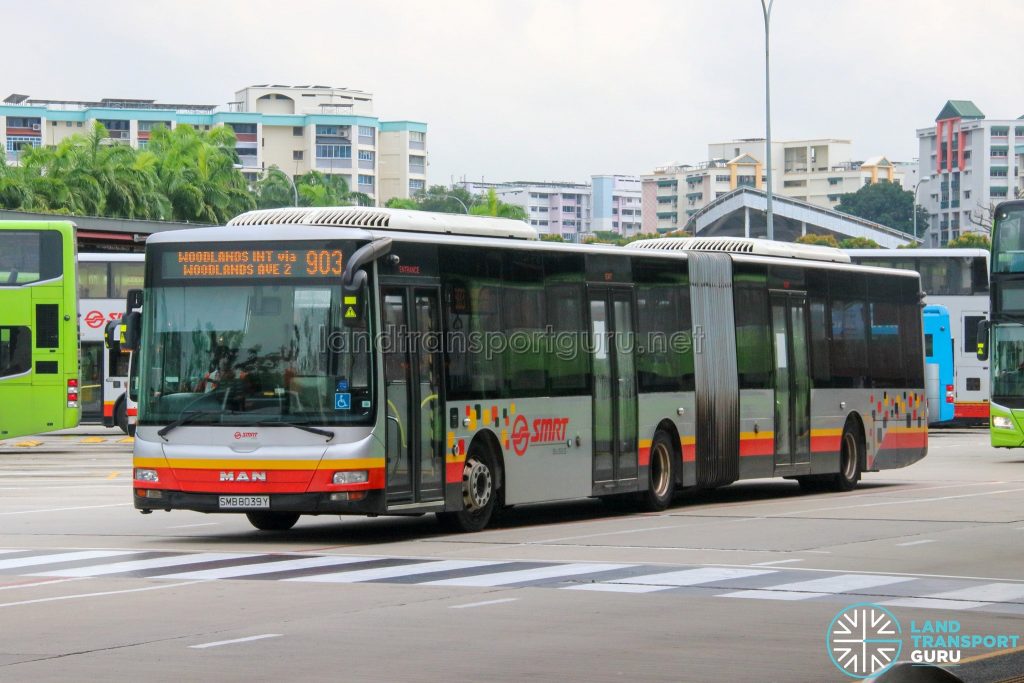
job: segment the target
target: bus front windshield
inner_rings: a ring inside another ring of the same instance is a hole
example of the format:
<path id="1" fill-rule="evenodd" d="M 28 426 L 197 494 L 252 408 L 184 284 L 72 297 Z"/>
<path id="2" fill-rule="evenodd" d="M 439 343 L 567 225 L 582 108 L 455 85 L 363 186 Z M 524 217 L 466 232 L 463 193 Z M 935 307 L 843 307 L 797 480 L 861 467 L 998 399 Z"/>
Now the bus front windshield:
<path id="1" fill-rule="evenodd" d="M 1024 205 L 1016 205 L 1000 208 L 995 217 L 995 225 L 993 249 L 993 273 L 1024 273 Z"/>
<path id="2" fill-rule="evenodd" d="M 161 425 L 186 417 L 194 424 L 212 423 L 242 425 L 273 421 L 309 425 L 367 424 L 372 418 L 372 362 L 370 338 L 363 317 L 344 317 L 341 286 L 335 282 L 262 281 L 245 285 L 204 283 L 200 286 L 154 286 L 148 291 L 144 311 L 144 337 L 140 367 L 140 425 Z"/>
<path id="3" fill-rule="evenodd" d="M 1024 408 L 1024 325 L 1012 324 L 997 324 L 992 327 L 992 401 L 1010 408 Z"/>

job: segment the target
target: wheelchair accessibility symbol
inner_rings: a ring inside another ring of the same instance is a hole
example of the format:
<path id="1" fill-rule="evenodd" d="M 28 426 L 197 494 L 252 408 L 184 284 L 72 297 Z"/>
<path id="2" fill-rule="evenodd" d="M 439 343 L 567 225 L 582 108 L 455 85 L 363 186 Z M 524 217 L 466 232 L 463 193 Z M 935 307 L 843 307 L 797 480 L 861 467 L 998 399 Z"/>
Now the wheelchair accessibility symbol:
<path id="1" fill-rule="evenodd" d="M 335 393 L 335 404 L 334 406 L 335 410 L 351 410 L 351 393 Z"/>

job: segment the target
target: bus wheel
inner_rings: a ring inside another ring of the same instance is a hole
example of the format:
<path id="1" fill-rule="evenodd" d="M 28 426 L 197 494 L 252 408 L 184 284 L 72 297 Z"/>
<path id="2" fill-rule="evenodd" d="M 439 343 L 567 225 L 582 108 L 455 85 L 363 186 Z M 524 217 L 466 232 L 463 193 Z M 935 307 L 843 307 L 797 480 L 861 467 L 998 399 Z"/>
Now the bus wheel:
<path id="1" fill-rule="evenodd" d="M 291 529 L 298 521 L 300 514 L 296 513 L 270 512 L 248 512 L 246 515 L 250 523 L 256 528 L 263 531 L 285 531 Z"/>
<path id="2" fill-rule="evenodd" d="M 462 487 L 464 510 L 453 512 L 437 513 L 438 521 L 446 528 L 454 531 L 475 532 L 484 529 L 491 520 L 496 506 L 497 498 L 496 468 L 493 457 L 483 449 L 474 449 L 467 458 L 464 466 Z"/>
<path id="3" fill-rule="evenodd" d="M 114 407 L 114 417 L 115 425 L 127 435 L 129 431 L 127 413 L 127 407 L 125 399 L 123 395 L 116 403 Z"/>
<path id="4" fill-rule="evenodd" d="M 824 488 L 827 490 L 840 492 L 854 489 L 861 477 L 861 441 L 858 437 L 859 432 L 854 422 L 848 422 L 844 429 L 841 440 L 840 472 L 823 479 Z"/>
<path id="5" fill-rule="evenodd" d="M 639 494 L 641 508 L 647 511 L 657 512 L 666 509 L 672 500 L 675 487 L 675 476 L 674 465 L 676 458 L 671 439 L 665 431 L 658 429 L 652 441 L 648 471 L 648 488 Z"/>

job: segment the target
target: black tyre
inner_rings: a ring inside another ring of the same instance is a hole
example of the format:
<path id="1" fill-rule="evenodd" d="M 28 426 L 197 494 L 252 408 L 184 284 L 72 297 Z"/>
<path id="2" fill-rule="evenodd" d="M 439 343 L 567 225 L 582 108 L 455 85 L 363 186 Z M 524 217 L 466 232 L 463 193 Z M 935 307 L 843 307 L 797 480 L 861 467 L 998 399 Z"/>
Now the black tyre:
<path id="1" fill-rule="evenodd" d="M 843 431 L 841 439 L 840 471 L 833 475 L 828 475 L 822 479 L 822 487 L 826 490 L 838 492 L 849 491 L 855 488 L 861 477 L 861 465 L 863 453 L 863 441 L 859 427 L 854 421 L 848 421 Z"/>
<path id="2" fill-rule="evenodd" d="M 498 487 L 497 470 L 494 458 L 490 453 L 480 449 L 473 449 L 464 464 L 462 489 L 464 505 L 464 509 L 456 512 L 437 513 L 437 517 L 442 526 L 452 531 L 475 532 L 484 529 L 492 519 L 498 500 Z"/>
<path id="3" fill-rule="evenodd" d="M 114 418 L 115 426 L 122 430 L 126 434 L 130 433 L 128 424 L 126 398 L 123 394 L 114 405 Z"/>
<path id="4" fill-rule="evenodd" d="M 248 512 L 246 515 L 251 524 L 256 528 L 263 531 L 285 531 L 291 529 L 298 521 L 300 514 L 296 513 L 272 512 Z"/>
<path id="5" fill-rule="evenodd" d="M 671 502 L 675 489 L 676 478 L 675 473 L 676 454 L 671 437 L 664 430 L 658 430 L 655 434 L 651 444 L 648 471 L 648 488 L 638 494 L 638 500 L 642 510 L 655 512 L 665 510 Z"/>

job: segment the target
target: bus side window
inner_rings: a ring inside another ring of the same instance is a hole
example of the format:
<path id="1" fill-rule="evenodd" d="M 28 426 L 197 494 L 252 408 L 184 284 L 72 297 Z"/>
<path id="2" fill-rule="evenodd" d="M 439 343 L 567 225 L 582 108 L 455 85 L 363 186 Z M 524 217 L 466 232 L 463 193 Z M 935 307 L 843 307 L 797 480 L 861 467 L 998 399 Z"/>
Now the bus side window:
<path id="1" fill-rule="evenodd" d="M 6 377 L 26 373 L 31 369 L 31 332 L 28 326 L 6 326 L 0 328 L 0 377 Z"/>

